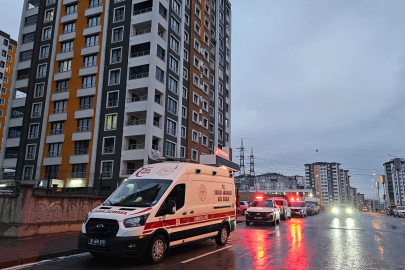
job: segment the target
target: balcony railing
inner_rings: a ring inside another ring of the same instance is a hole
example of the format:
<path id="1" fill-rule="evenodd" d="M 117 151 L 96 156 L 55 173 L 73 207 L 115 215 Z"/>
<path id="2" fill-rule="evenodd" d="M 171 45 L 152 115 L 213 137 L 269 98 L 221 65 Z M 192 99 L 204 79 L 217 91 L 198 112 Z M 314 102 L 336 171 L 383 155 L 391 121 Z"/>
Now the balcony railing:
<path id="1" fill-rule="evenodd" d="M 16 113 L 12 114 L 11 115 L 12 120 L 13 119 L 18 118 L 22 118 L 24 115 L 24 113 L 14 114 Z"/>
<path id="2" fill-rule="evenodd" d="M 166 132 L 171 135 L 174 136 L 176 136 L 176 130 L 171 128 L 167 127 Z"/>
<path id="3" fill-rule="evenodd" d="M 74 155 L 87 155 L 88 153 L 88 149 L 75 149 L 74 151 Z"/>
<path id="4" fill-rule="evenodd" d="M 85 46 L 86 48 L 89 47 L 97 46 L 98 44 L 98 42 L 87 42 L 89 43 L 85 43 Z"/>
<path id="5" fill-rule="evenodd" d="M 50 131 L 50 135 L 56 135 L 63 134 L 63 129 L 54 129 Z"/>
<path id="6" fill-rule="evenodd" d="M 60 53 L 63 53 L 73 51 L 73 47 L 68 47 L 64 48 L 61 48 Z"/>
<path id="7" fill-rule="evenodd" d="M 26 56 L 28 57 L 24 57 L 20 58 L 20 62 L 24 62 L 27 61 L 32 60 L 32 56 Z"/>
<path id="8" fill-rule="evenodd" d="M 92 23 L 88 23 L 87 28 L 89 28 L 97 26 L 101 24 L 100 22 L 90 22 Z"/>
<path id="9" fill-rule="evenodd" d="M 72 172 L 72 178 L 86 178 L 86 172 Z"/>
<path id="10" fill-rule="evenodd" d="M 109 147 L 104 147 L 103 150 L 103 154 L 113 154 L 115 151 L 115 146 L 111 146 Z"/>
<path id="11" fill-rule="evenodd" d="M 63 29 L 62 33 L 65 34 L 73 32 L 75 32 L 75 28 L 66 28 L 68 29 Z"/>
<path id="12" fill-rule="evenodd" d="M 154 121 L 153 120 L 153 124 L 155 127 L 162 128 L 162 124 L 158 123 L 160 122 Z"/>
<path id="13" fill-rule="evenodd" d="M 144 72 L 146 73 L 131 74 L 129 76 L 129 80 L 136 79 L 144 78 L 149 77 L 149 72 Z"/>
<path id="14" fill-rule="evenodd" d="M 156 103 L 163 106 L 163 102 L 160 98 L 156 98 L 156 96 L 154 100 L 155 102 Z"/>
<path id="15" fill-rule="evenodd" d="M 95 82 L 91 82 L 93 83 L 88 83 L 82 84 L 82 89 L 88 88 L 95 87 Z"/>
<path id="16" fill-rule="evenodd" d="M 142 14 L 149 12 L 153 11 L 152 10 L 152 7 L 143 9 L 138 10 L 134 10 L 133 13 L 133 15 L 137 15 Z"/>
<path id="17" fill-rule="evenodd" d="M 163 31 L 159 32 L 158 31 L 158 35 L 165 41 L 166 41 L 166 39 L 165 35 Z"/>
<path id="18" fill-rule="evenodd" d="M 114 107 L 118 106 L 118 100 L 112 100 L 108 101 L 108 107 Z"/>
<path id="19" fill-rule="evenodd" d="M 61 151 L 49 151 L 48 153 L 48 157 L 57 157 L 61 156 Z"/>
<path id="20" fill-rule="evenodd" d="M 124 146 L 124 150 L 134 150 L 145 149 L 145 144 L 129 144 L 131 145 L 126 145 Z"/>
<path id="21" fill-rule="evenodd" d="M 58 93 L 65 92 L 69 91 L 68 90 L 68 87 L 59 87 L 54 90 Z"/>
<path id="22" fill-rule="evenodd" d="M 147 96 L 148 98 L 147 94 L 146 96 L 135 97 L 127 98 L 127 103 L 137 102 L 139 101 L 143 101 L 147 100 Z"/>
<path id="23" fill-rule="evenodd" d="M 165 62 L 165 59 L 163 55 L 158 52 L 157 53 L 157 57 L 160 59 Z"/>
<path id="24" fill-rule="evenodd" d="M 34 42 L 34 38 L 25 38 L 27 39 L 23 39 L 22 43 L 25 44 L 29 43 Z"/>
<path id="25" fill-rule="evenodd" d="M 55 108 L 53 111 L 54 114 L 65 113 L 66 112 L 66 108 Z"/>
<path id="26" fill-rule="evenodd" d="M 131 58 L 143 56 L 148 55 L 150 55 L 150 51 L 148 50 L 146 51 L 139 52 L 133 53 L 131 53 Z"/>
<path id="27" fill-rule="evenodd" d="M 125 125 L 128 126 L 143 125 L 147 124 L 146 123 L 146 119 L 141 119 L 139 120 L 130 120 L 126 121 Z"/>
<path id="28" fill-rule="evenodd" d="M 79 110 L 82 110 L 93 109 L 93 104 L 81 104 L 83 105 L 79 105 Z"/>
<path id="29" fill-rule="evenodd" d="M 11 159 L 19 157 L 18 156 L 18 154 L 5 154 L 4 158 L 7 159 Z"/>
<path id="30" fill-rule="evenodd" d="M 91 128 L 88 126 L 83 126 L 81 127 L 77 127 L 77 132 L 87 132 L 91 131 Z"/>
<path id="31" fill-rule="evenodd" d="M 136 36 L 148 33 L 151 33 L 151 28 L 146 28 L 148 29 L 136 30 L 130 34 L 132 35 L 130 36 Z"/>
<path id="32" fill-rule="evenodd" d="M 95 66 L 97 65 L 97 62 L 95 61 L 91 61 L 93 62 L 87 62 L 83 63 L 83 68 L 85 68 Z"/>
<path id="33" fill-rule="evenodd" d="M 24 26 L 29 26 L 37 24 L 37 21 L 32 21 L 24 23 Z"/>
<path id="34" fill-rule="evenodd" d="M 21 133 L 9 133 L 8 136 L 8 138 L 20 138 L 21 137 Z"/>
<path id="35" fill-rule="evenodd" d="M 28 79 L 30 75 L 28 74 L 29 75 L 25 75 L 17 76 L 16 80 L 23 80 Z"/>
<path id="36" fill-rule="evenodd" d="M 61 73 L 70 71 L 70 69 L 66 68 L 58 68 L 58 72 Z"/>

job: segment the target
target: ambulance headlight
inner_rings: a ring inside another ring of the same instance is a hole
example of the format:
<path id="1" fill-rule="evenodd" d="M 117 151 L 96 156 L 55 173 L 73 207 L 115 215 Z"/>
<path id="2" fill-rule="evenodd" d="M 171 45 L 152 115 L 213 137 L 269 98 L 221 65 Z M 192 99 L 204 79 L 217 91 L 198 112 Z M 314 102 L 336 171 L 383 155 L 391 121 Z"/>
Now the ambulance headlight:
<path id="1" fill-rule="evenodd" d="M 123 223 L 125 228 L 129 228 L 136 227 L 144 226 L 149 215 L 150 214 L 146 214 L 146 215 L 136 217 L 125 219 Z"/>
<path id="2" fill-rule="evenodd" d="M 89 219 L 90 215 L 90 212 L 89 212 L 86 217 L 83 223 L 86 224 Z"/>

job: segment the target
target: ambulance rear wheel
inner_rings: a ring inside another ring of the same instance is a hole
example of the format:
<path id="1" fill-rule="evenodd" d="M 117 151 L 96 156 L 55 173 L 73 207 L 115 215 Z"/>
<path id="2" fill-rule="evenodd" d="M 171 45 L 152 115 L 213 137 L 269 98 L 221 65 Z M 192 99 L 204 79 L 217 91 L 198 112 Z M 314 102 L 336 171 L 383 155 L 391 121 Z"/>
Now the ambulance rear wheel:
<path id="1" fill-rule="evenodd" d="M 164 259 L 166 252 L 166 242 L 165 238 L 161 235 L 156 235 L 152 240 L 148 248 L 147 254 L 148 259 L 151 264 L 155 264 L 159 263 Z"/>
<path id="2" fill-rule="evenodd" d="M 222 225 L 221 229 L 220 229 L 218 234 L 216 238 L 215 239 L 216 244 L 220 246 L 225 245 L 228 239 L 229 234 L 228 229 L 229 228 L 225 225 Z"/>

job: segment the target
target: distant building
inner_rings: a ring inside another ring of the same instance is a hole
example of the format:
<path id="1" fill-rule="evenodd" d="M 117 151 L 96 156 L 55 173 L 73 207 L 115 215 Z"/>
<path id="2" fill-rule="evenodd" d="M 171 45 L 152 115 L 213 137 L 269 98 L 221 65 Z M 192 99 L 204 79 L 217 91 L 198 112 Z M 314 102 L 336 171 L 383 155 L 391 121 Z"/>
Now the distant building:
<path id="1" fill-rule="evenodd" d="M 358 209 L 358 210 L 362 210 L 362 209 L 365 205 L 365 203 L 364 194 L 358 193 L 357 193 Z"/>
<path id="2" fill-rule="evenodd" d="M 314 192 L 316 197 L 319 198 L 322 205 L 328 205 L 332 203 L 340 204 L 342 200 L 341 191 L 342 187 L 340 173 L 340 164 L 336 162 L 329 163 L 325 162 L 318 162 L 310 164 L 305 164 L 305 183 L 306 187 L 310 187 Z"/>
<path id="3" fill-rule="evenodd" d="M 293 179 L 293 178 L 276 173 L 267 173 L 265 174 L 259 175 L 255 177 L 255 188 L 258 189 L 268 189 L 272 190 L 283 189 L 297 189 L 297 180 Z"/>
<path id="4" fill-rule="evenodd" d="M 350 195 L 350 179 L 349 172 L 348 170 L 340 169 L 341 188 L 341 203 L 344 204 L 349 204 L 351 196 Z"/>
<path id="5" fill-rule="evenodd" d="M 357 193 L 357 188 L 351 187 L 350 188 L 350 192 L 352 199 L 351 197 L 352 202 L 352 206 L 355 208 L 360 210 L 359 207 Z"/>
<path id="6" fill-rule="evenodd" d="M 386 196 L 386 201 L 388 205 L 400 205 L 400 197 L 402 198 L 402 202 L 405 203 L 404 191 L 405 169 L 405 159 L 401 158 L 396 159 L 392 159 L 388 162 L 384 163 L 384 167 L 386 183 L 385 182 Z M 394 165 L 397 161 L 397 167 Z M 398 190 L 398 186 L 400 187 Z"/>

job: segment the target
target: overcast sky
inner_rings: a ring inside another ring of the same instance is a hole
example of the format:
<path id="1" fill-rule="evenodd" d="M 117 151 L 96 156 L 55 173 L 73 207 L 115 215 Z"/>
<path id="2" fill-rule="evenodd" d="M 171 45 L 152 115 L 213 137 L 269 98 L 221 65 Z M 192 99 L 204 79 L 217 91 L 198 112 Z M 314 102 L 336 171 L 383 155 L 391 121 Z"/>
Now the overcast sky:
<path id="1" fill-rule="evenodd" d="M 373 179 L 378 180 L 372 173 L 383 174 L 383 163 L 390 159 L 388 154 L 405 157 L 405 9 L 405 1 L 347 0 L 290 1 L 284 0 L 231 0 L 233 13 L 232 38 L 232 143 L 235 161 L 241 138 L 245 138 L 243 143 L 247 149 L 245 163 L 248 171 L 250 148 L 255 152 L 255 173 L 278 172 L 288 175 L 304 175 L 304 164 L 320 161 L 341 163 L 341 168 L 350 170 L 351 184 L 371 199 L 374 195 Z M 17 40 L 23 0 L 3 1 L 0 28 Z"/>

